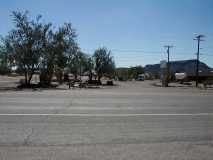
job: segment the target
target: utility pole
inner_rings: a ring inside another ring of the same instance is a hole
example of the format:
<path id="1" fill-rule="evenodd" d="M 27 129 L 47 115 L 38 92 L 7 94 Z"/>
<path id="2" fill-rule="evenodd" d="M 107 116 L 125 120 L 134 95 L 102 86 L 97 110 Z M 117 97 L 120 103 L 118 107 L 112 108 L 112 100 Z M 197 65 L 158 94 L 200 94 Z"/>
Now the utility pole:
<path id="1" fill-rule="evenodd" d="M 198 87 L 199 79 L 199 63 L 200 49 L 200 42 L 205 40 L 200 39 L 206 37 L 203 35 L 198 35 L 198 36 L 195 37 L 197 38 L 193 39 L 197 41 L 197 53 L 196 68 L 196 87 Z"/>
<path id="2" fill-rule="evenodd" d="M 168 87 L 168 84 L 170 80 L 170 49 L 174 47 L 171 45 L 167 45 L 163 47 L 167 48 L 167 60 L 168 58 L 167 63 L 167 75 L 166 82 L 165 86 Z"/>

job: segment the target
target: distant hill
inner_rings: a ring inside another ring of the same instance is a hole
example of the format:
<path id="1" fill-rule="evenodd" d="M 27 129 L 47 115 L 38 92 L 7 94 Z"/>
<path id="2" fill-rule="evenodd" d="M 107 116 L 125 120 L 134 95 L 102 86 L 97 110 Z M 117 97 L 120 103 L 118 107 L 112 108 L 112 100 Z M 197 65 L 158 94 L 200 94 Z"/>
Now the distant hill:
<path id="1" fill-rule="evenodd" d="M 173 61 L 170 62 L 171 72 L 173 73 L 182 72 L 186 72 L 188 74 L 195 74 L 196 72 L 196 60 L 192 59 L 192 60 Z M 146 65 L 144 68 L 145 72 L 151 73 L 155 75 L 159 75 L 160 71 L 160 64 L 154 64 L 152 65 Z M 206 73 L 206 72 L 210 72 L 212 70 L 209 66 L 202 62 L 200 62 L 199 65 L 199 70 Z"/>

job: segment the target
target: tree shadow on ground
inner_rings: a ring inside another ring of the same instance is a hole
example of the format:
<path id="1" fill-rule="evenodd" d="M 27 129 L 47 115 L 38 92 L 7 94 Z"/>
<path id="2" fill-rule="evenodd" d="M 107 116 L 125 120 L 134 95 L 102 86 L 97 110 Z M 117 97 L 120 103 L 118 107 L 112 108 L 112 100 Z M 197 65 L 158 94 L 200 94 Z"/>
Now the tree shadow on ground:
<path id="1" fill-rule="evenodd" d="M 42 85 L 38 84 L 24 85 L 17 84 L 17 86 L 16 87 L 12 86 L 14 87 L 0 87 L 0 92 L 11 91 L 37 91 L 54 90 L 62 90 L 79 89 L 102 89 L 118 87 L 120 85 L 116 84 L 110 85 L 105 84 L 99 85 L 88 85 L 85 87 L 73 87 L 69 88 L 68 84 L 66 87 L 66 85 L 62 87 L 60 86 L 62 85 Z"/>
<path id="2" fill-rule="evenodd" d="M 0 92 L 11 91 L 37 91 L 52 90 L 67 90 L 63 88 L 57 88 L 57 86 L 55 85 L 48 86 L 32 85 L 24 86 L 26 85 L 18 85 L 15 87 L 0 87 Z"/>

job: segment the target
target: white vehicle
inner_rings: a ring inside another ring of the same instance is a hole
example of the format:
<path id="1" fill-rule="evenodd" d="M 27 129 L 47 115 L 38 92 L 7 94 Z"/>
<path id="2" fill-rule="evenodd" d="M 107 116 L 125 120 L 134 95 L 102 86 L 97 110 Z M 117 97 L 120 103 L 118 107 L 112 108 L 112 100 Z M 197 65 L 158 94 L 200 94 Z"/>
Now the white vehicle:
<path id="1" fill-rule="evenodd" d="M 175 73 L 175 76 L 176 80 L 182 81 L 186 79 L 187 78 L 187 74 L 185 72 L 183 73 Z"/>
<path id="2" fill-rule="evenodd" d="M 145 79 L 145 75 L 143 74 L 139 74 L 137 78 L 138 81 L 144 81 Z"/>

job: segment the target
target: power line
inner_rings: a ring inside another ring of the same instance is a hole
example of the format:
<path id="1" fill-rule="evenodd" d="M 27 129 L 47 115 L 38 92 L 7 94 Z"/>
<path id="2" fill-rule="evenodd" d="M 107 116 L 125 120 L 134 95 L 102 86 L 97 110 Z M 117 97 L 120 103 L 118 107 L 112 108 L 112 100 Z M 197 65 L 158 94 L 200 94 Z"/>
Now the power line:
<path id="1" fill-rule="evenodd" d="M 160 54 L 164 51 L 150 51 L 138 50 L 134 50 L 130 49 L 126 50 L 114 49 L 110 50 L 112 51 L 119 52 L 128 52 L 141 53 L 158 53 Z"/>
<path id="2" fill-rule="evenodd" d="M 151 51 L 137 50 L 129 50 L 131 49 L 127 50 L 113 49 L 109 50 L 113 52 L 117 53 L 115 52 L 120 53 L 146 53 L 157 54 L 161 54 L 164 52 L 162 51 Z M 84 51 L 94 52 L 96 50 L 90 49 L 81 49 Z"/>
<path id="3" fill-rule="evenodd" d="M 132 53 L 130 54 L 139 53 L 145 55 L 159 55 L 165 52 L 163 51 L 152 51 L 136 50 L 129 49 L 127 50 L 113 49 L 109 50 L 112 51 L 114 53 Z M 176 52 L 174 51 L 175 54 L 182 55 L 193 55 L 194 53 L 192 52 L 188 52 L 190 51 L 184 52 L 186 51 L 180 52 L 181 51 Z M 82 50 L 88 52 L 92 52 L 96 50 L 94 49 L 82 49 Z M 195 53 L 195 55 L 196 54 L 198 53 Z M 203 54 L 206 55 L 208 54 Z"/>
<path id="4" fill-rule="evenodd" d="M 213 54 L 203 54 L 203 56 L 213 56 Z"/>

